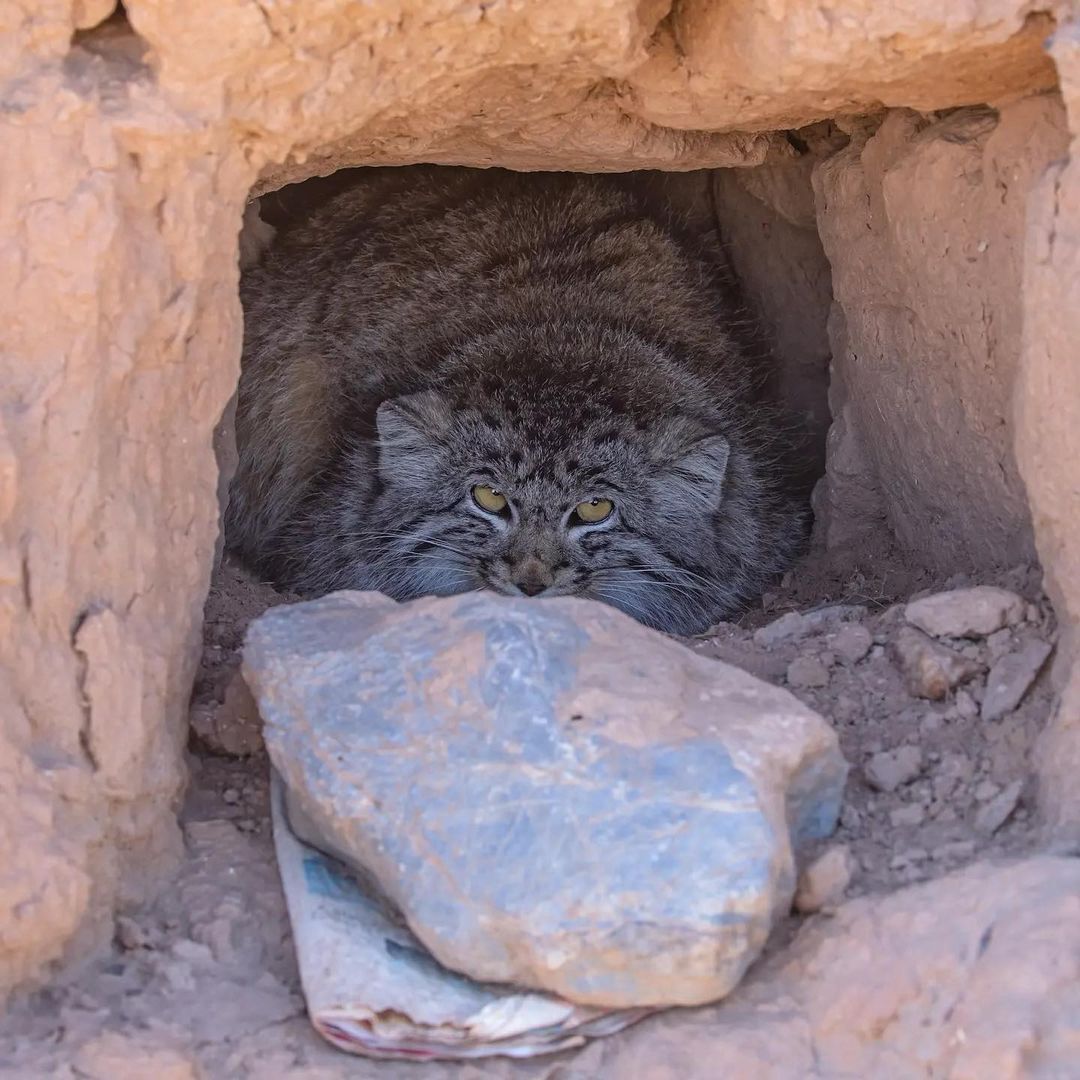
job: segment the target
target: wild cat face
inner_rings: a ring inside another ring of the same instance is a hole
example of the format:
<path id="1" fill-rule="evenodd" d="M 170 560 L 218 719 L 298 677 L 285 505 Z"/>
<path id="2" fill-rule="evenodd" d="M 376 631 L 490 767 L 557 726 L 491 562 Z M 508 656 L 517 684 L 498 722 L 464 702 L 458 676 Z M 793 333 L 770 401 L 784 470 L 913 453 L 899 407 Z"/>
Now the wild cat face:
<path id="1" fill-rule="evenodd" d="M 366 516 L 368 564 L 374 579 L 364 583 L 400 598 L 488 589 L 509 595 L 539 596 L 580 595 L 606 601 L 651 627 L 688 634 L 705 628 L 729 607 L 736 590 L 725 580 L 723 553 L 717 551 L 716 517 L 724 496 L 730 449 L 727 439 L 688 417 L 659 415 L 650 423 L 637 425 L 601 404 L 553 385 L 531 394 L 528 406 L 506 401 L 450 402 L 433 390 L 384 403 L 377 414 L 379 469 L 382 491 Z"/>

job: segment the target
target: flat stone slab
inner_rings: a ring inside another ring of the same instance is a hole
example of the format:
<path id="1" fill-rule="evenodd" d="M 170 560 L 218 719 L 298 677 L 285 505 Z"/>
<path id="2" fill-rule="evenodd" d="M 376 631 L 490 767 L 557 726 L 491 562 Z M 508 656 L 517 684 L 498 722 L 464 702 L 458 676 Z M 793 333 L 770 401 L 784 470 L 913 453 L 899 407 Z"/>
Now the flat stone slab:
<path id="1" fill-rule="evenodd" d="M 981 585 L 933 594 L 907 603 L 905 610 L 905 619 L 931 636 L 957 638 L 984 637 L 1008 625 L 1014 625 L 1023 620 L 1027 602 L 1015 593 L 997 587 Z"/>
<path id="2" fill-rule="evenodd" d="M 268 612 L 251 626 L 245 650 L 245 675 L 259 702 L 269 754 L 288 788 L 291 822 L 305 839 L 343 858 L 376 883 L 439 962 L 478 980 L 518 984 L 589 1004 L 615 1006 L 694 1004 L 720 998 L 734 987 L 763 946 L 776 918 L 789 911 L 795 884 L 792 845 L 829 835 L 835 826 L 847 769 L 831 727 L 791 695 L 726 664 L 702 657 L 603 604 L 568 597 L 541 601 L 472 594 L 400 604 L 376 594 L 346 592 Z"/>

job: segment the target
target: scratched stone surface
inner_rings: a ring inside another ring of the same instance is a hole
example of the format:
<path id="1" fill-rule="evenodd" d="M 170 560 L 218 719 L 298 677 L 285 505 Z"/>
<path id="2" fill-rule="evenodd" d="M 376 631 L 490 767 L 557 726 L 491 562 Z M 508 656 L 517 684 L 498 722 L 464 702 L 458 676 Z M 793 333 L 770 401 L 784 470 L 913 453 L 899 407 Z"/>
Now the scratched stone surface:
<path id="1" fill-rule="evenodd" d="M 605 605 L 579 599 L 521 600 L 474 594 L 400 604 L 376 594 L 341 593 L 266 613 L 250 629 L 244 653 L 245 674 L 260 704 L 270 756 L 285 781 L 294 828 L 374 880 L 439 962 L 474 978 L 546 990 L 578 1002 L 616 1006 L 693 1004 L 719 999 L 733 988 L 762 948 L 776 919 L 789 909 L 795 884 L 793 849 L 834 829 L 847 769 L 830 726 L 790 694 L 718 661 L 704 658 Z"/>

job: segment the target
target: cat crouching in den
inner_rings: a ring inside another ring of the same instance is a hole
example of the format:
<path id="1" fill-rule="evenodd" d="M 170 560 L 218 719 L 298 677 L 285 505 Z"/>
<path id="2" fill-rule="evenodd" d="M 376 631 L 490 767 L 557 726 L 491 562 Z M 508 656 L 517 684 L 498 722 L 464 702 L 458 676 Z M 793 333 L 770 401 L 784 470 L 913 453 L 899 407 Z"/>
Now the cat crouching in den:
<path id="1" fill-rule="evenodd" d="M 240 287 L 245 314 L 243 369 L 237 403 L 238 469 L 231 487 L 225 534 L 233 553 L 270 581 L 309 596 L 344 588 L 381 591 L 397 599 L 488 589 L 511 596 L 592 596 L 651 626 L 678 635 L 697 633 L 756 599 L 771 576 L 788 566 L 804 542 L 808 514 L 801 470 L 804 444 L 770 399 L 761 356 L 746 344 L 745 325 L 716 257 L 633 184 L 619 178 L 434 168 L 418 170 L 362 170 L 355 181 L 283 225 Z"/>

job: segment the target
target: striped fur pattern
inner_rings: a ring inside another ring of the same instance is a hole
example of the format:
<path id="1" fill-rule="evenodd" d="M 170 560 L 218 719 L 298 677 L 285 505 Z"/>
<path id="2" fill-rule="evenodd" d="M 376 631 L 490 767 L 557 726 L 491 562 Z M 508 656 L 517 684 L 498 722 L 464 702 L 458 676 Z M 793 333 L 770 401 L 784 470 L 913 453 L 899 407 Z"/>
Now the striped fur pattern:
<path id="1" fill-rule="evenodd" d="M 236 420 L 240 457 L 227 516 L 227 539 L 234 552 L 269 579 L 308 595 L 344 588 L 377 589 L 399 599 L 480 589 L 540 596 L 574 594 L 598 598 L 665 632 L 695 633 L 734 613 L 790 562 L 805 538 L 805 498 L 793 481 L 801 444 L 770 403 L 762 356 L 751 344 L 722 265 L 630 179 L 428 168 L 356 171 L 317 207 L 282 225 L 265 256 L 244 278 L 245 344 Z M 573 507 L 591 499 L 611 500 L 611 515 L 598 523 L 584 522 Z M 494 488 L 508 500 L 502 513 L 486 511 L 470 493 L 478 484 Z"/>

